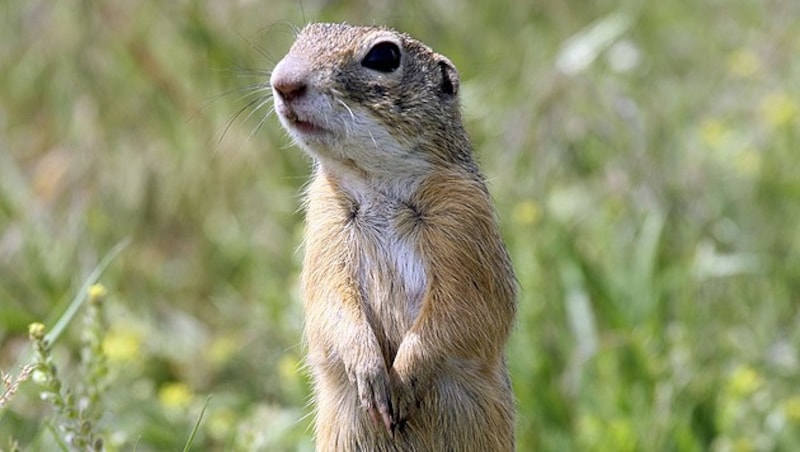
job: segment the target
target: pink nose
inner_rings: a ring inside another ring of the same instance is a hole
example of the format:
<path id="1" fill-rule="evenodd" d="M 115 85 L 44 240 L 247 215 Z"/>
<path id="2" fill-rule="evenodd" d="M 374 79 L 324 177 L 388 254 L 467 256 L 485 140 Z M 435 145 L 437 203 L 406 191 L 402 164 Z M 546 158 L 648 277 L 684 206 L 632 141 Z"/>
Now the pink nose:
<path id="1" fill-rule="evenodd" d="M 278 63 L 271 75 L 270 83 L 275 93 L 285 101 L 290 102 L 303 96 L 307 90 L 308 71 L 302 62 L 288 56 Z"/>
<path id="2" fill-rule="evenodd" d="M 305 92 L 307 88 L 305 82 L 300 80 L 279 79 L 272 83 L 273 88 L 283 100 L 290 102 L 295 99 L 302 96 Z"/>

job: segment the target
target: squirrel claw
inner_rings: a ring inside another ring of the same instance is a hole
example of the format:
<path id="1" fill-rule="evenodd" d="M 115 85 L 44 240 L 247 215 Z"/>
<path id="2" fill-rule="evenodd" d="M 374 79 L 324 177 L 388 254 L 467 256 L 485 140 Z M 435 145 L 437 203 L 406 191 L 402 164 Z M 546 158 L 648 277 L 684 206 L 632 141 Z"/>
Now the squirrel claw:
<path id="1" fill-rule="evenodd" d="M 375 406 L 371 406 L 368 410 L 372 422 L 374 426 L 378 426 L 382 424 L 386 429 L 387 433 L 393 436 L 393 423 L 390 414 L 388 410 L 376 408 Z"/>
<path id="2" fill-rule="evenodd" d="M 381 418 L 382 416 L 383 423 L 388 433 L 393 437 L 393 424 L 390 415 L 388 411 L 386 411 L 381 413 Z"/>

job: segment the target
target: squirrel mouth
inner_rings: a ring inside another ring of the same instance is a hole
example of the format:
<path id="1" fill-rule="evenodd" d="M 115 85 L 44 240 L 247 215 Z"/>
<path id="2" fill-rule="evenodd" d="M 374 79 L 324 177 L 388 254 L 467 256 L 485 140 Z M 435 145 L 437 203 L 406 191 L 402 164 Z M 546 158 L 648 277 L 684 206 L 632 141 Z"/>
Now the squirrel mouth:
<path id="1" fill-rule="evenodd" d="M 292 127 L 298 131 L 303 134 L 319 134 L 325 132 L 326 130 L 319 126 L 311 122 L 297 119 L 293 119 L 287 118 Z"/>
<path id="2" fill-rule="evenodd" d="M 328 131 L 314 122 L 304 119 L 300 119 L 294 109 L 287 105 L 284 105 L 283 108 L 277 108 L 278 114 L 285 119 L 285 123 L 293 130 L 305 135 L 317 135 Z"/>

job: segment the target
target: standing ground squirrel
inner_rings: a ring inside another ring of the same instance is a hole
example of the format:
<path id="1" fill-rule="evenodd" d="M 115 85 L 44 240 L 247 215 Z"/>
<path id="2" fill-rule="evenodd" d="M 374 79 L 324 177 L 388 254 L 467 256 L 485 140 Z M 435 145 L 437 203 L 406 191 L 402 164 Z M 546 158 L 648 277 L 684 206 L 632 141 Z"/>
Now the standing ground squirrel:
<path id="1" fill-rule="evenodd" d="M 307 362 L 313 378 L 317 450 L 326 451 L 511 451 L 514 447 L 515 404 L 504 355 L 515 312 L 516 283 L 509 257 L 500 236 L 491 199 L 472 155 L 471 144 L 461 122 L 458 73 L 451 61 L 411 37 L 386 28 L 311 23 L 300 32 L 288 54 L 275 67 L 270 79 L 278 118 L 298 145 L 314 158 L 314 174 L 306 195 L 305 255 L 301 283 L 306 319 Z"/>

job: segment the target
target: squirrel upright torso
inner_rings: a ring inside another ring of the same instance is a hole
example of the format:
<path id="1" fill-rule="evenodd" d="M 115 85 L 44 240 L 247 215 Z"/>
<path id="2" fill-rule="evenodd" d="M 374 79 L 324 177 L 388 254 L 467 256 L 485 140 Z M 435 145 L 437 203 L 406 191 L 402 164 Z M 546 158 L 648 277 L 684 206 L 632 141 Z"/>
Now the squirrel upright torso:
<path id="1" fill-rule="evenodd" d="M 277 65 L 271 76 L 276 112 L 287 131 L 315 160 L 314 175 L 306 194 L 305 255 L 301 285 L 306 317 L 307 362 L 313 379 L 317 450 L 432 451 L 511 451 L 514 446 L 514 401 L 503 352 L 515 315 L 516 284 L 511 263 L 499 233 L 491 198 L 472 156 L 471 145 L 462 124 L 458 99 L 459 80 L 453 63 L 409 36 L 384 28 L 312 23 L 302 30 L 288 55 Z"/>

